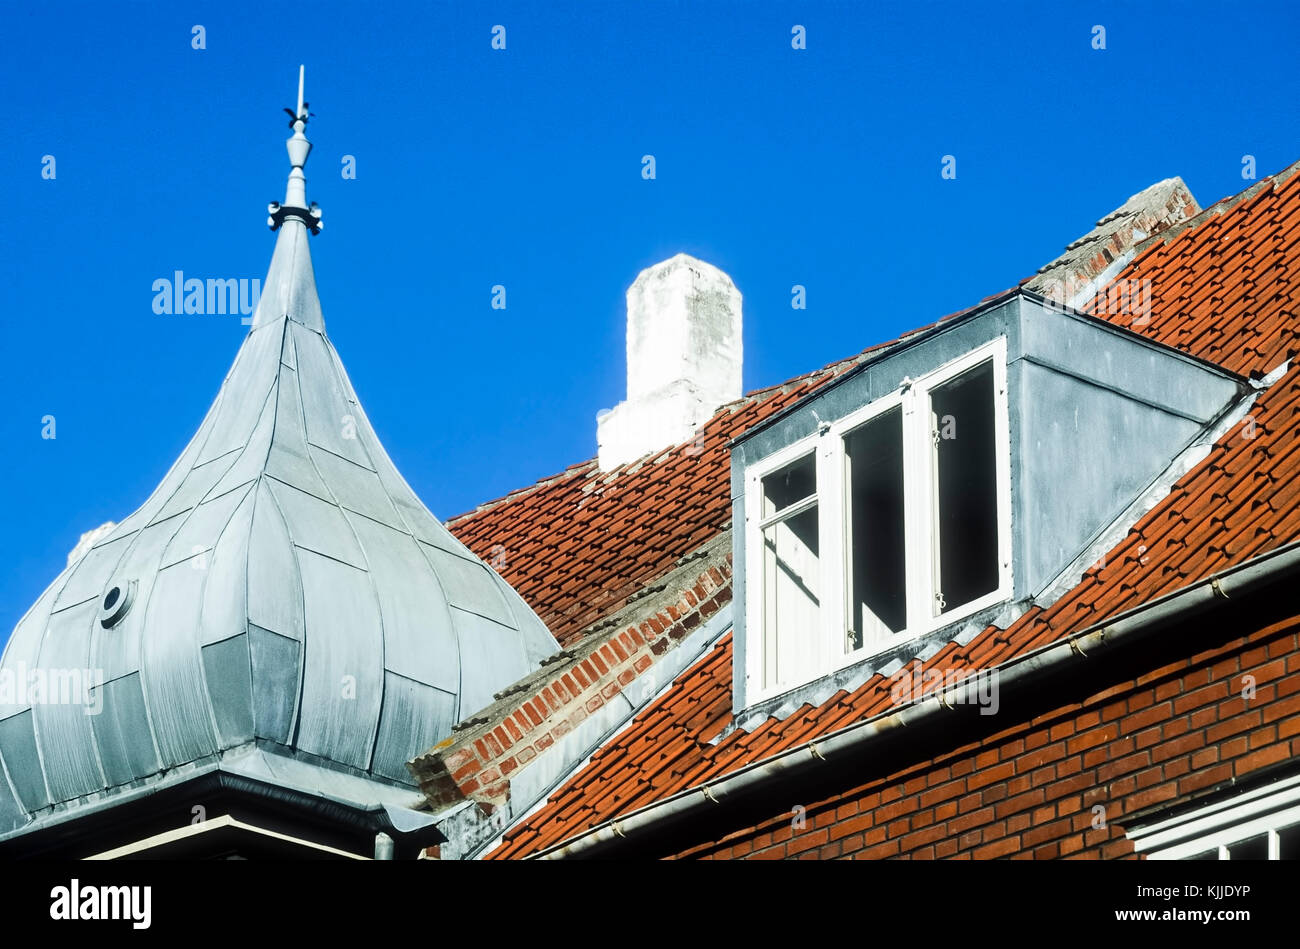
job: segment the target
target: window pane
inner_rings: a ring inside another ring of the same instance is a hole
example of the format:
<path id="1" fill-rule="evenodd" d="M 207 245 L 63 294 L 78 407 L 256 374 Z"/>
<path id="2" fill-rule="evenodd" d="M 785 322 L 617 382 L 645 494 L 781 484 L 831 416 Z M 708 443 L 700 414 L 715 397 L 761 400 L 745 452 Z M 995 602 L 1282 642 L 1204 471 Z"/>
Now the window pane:
<path id="1" fill-rule="evenodd" d="M 1219 853 L 1217 848 L 1213 848 L 1202 852 L 1185 857 L 1184 860 L 1219 860 Z"/>
<path id="2" fill-rule="evenodd" d="M 1300 860 L 1300 823 L 1279 829 L 1280 847 L 1280 860 Z"/>
<path id="3" fill-rule="evenodd" d="M 846 647 L 851 651 L 868 642 L 906 628 L 904 487 L 901 408 L 894 408 L 860 427 L 845 437 L 846 473 L 848 500 L 849 542 L 847 570 L 849 581 L 849 634 Z"/>
<path id="4" fill-rule="evenodd" d="M 810 454 L 762 478 L 763 507 L 761 517 L 766 518 L 814 494 L 816 490 L 815 465 L 815 456 Z"/>
<path id="5" fill-rule="evenodd" d="M 936 614 L 962 606 L 997 588 L 999 576 L 998 551 L 998 527 L 993 363 L 990 359 L 931 391 L 932 424 L 936 437 L 936 458 L 935 513 L 939 546 L 937 567 L 938 593 Z"/>
<path id="6" fill-rule="evenodd" d="M 818 512 L 815 506 L 765 528 L 763 532 L 763 574 L 764 686 L 770 686 L 793 680 L 810 667 L 818 635 L 819 608 L 818 575 Z"/>
<path id="7" fill-rule="evenodd" d="M 1234 861 L 1247 860 L 1266 860 L 1268 856 L 1268 834 L 1264 833 L 1243 841 L 1234 842 L 1228 845 L 1229 859 Z"/>

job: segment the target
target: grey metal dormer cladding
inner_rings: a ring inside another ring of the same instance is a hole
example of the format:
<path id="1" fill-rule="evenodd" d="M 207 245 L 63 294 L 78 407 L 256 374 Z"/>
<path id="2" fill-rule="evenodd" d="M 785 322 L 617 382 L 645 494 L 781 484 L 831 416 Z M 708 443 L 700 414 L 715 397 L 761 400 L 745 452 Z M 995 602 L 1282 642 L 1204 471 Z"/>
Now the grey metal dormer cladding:
<path id="1" fill-rule="evenodd" d="M 318 212 L 300 213 L 305 111 L 289 146 L 295 179 L 278 217 L 275 249 L 254 322 L 195 437 L 148 500 L 60 574 L 13 630 L 0 669 L 17 679 L 35 670 L 94 670 L 104 677 L 93 693 L 98 715 L 80 705 L 39 701 L 0 706 L 0 834 L 22 825 L 37 811 L 122 786 L 254 741 L 355 773 L 410 784 L 404 762 L 448 735 L 454 722 L 490 703 L 494 693 L 537 667 L 559 647 L 544 625 L 510 586 L 447 531 L 406 484 L 381 445 L 324 330 L 307 238 Z"/>

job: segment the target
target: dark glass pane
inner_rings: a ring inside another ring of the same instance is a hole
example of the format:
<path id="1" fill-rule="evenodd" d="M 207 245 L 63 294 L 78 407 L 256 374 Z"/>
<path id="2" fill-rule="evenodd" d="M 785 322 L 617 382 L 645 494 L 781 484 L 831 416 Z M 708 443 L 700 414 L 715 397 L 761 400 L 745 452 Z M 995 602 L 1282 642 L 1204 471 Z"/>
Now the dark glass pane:
<path id="1" fill-rule="evenodd" d="M 1280 860 L 1300 860 L 1300 824 L 1293 825 L 1279 829 L 1280 845 Z"/>
<path id="2" fill-rule="evenodd" d="M 848 461 L 848 499 L 850 528 L 849 575 L 851 636 L 849 650 L 862 646 L 865 637 L 881 633 L 881 624 L 894 633 L 906 627 L 904 483 L 902 449 L 902 411 L 896 407 L 862 426 L 845 437 L 845 450 Z"/>
<path id="3" fill-rule="evenodd" d="M 999 576 L 998 551 L 998 526 L 993 364 L 990 359 L 931 391 L 931 406 L 937 438 L 937 473 L 936 498 L 939 547 L 939 590 L 944 600 L 938 612 L 950 611 L 997 589 Z"/>
<path id="4" fill-rule="evenodd" d="M 1268 856 L 1268 834 L 1264 833 L 1246 840 L 1228 844 L 1229 859 L 1233 861 L 1248 860 L 1266 860 Z"/>
<path id="5" fill-rule="evenodd" d="M 762 518 L 778 512 L 798 501 L 816 493 L 815 456 L 810 454 L 762 478 L 763 502 Z"/>

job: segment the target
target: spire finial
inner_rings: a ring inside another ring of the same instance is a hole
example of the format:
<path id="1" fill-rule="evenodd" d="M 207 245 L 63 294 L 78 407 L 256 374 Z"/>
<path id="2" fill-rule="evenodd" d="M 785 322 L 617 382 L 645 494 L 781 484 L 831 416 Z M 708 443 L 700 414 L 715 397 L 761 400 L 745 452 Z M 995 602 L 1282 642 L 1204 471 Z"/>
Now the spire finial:
<path id="1" fill-rule="evenodd" d="M 269 206 L 268 224 L 272 230 L 276 230 L 288 219 L 300 220 L 314 234 L 319 232 L 322 226 L 320 209 L 314 202 L 308 205 L 305 196 L 305 177 L 303 169 L 312 147 L 304 133 L 305 126 L 311 116 L 304 98 L 305 65 L 300 65 L 297 104 L 297 111 L 285 110 L 291 117 L 290 126 L 295 133 L 286 143 L 291 165 L 284 203 L 272 202 Z"/>

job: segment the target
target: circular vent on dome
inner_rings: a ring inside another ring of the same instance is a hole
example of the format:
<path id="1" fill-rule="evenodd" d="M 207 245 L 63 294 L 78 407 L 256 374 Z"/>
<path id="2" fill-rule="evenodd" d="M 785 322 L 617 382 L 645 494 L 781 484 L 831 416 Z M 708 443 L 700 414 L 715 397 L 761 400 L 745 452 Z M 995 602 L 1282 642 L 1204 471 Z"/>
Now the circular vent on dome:
<path id="1" fill-rule="evenodd" d="M 133 603 L 136 581 L 120 581 L 109 586 L 101 602 L 100 622 L 104 629 L 108 629 L 117 625 L 125 616 Z"/>

